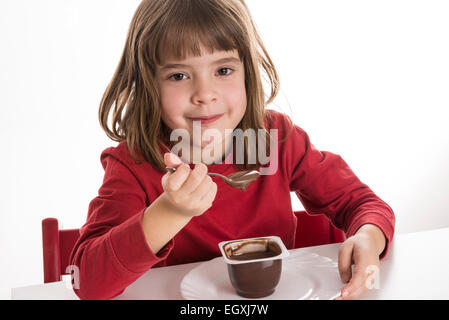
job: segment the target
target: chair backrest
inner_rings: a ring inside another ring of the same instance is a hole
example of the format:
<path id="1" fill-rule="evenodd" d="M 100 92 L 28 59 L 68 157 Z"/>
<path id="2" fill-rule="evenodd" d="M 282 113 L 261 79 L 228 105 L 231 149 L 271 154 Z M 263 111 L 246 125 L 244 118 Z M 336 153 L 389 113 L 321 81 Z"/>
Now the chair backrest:
<path id="1" fill-rule="evenodd" d="M 79 237 L 79 229 L 59 230 L 58 220 L 54 218 L 48 218 L 43 220 L 42 221 L 43 258 L 44 282 L 45 283 L 60 281 L 62 275 L 67 274 L 66 270 L 69 262 L 71 252 L 75 244 Z"/>
<path id="2" fill-rule="evenodd" d="M 345 235 L 343 231 L 335 227 L 326 216 L 322 214 L 318 215 L 310 215 L 304 211 L 296 211 L 294 213 L 297 219 L 295 242 L 294 247 L 297 248 L 322 245 L 343 242 L 345 239 Z"/>

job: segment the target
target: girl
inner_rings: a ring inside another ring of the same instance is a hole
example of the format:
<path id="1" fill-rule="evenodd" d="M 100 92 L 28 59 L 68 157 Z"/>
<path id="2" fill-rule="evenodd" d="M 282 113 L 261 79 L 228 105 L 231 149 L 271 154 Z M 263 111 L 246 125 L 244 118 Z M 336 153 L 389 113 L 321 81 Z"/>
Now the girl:
<path id="1" fill-rule="evenodd" d="M 102 99 L 99 112 L 100 122 L 107 135 L 120 144 L 102 151 L 101 160 L 105 174 L 98 196 L 91 201 L 86 222 L 71 255 L 71 263 L 80 269 L 79 289 L 74 290 L 81 299 L 107 299 L 119 295 L 129 285 L 151 268 L 211 259 L 219 255 L 218 243 L 225 240 L 273 235 L 278 235 L 289 249 L 293 247 L 297 219 L 292 212 L 290 192 L 295 191 L 309 214 L 325 214 L 335 226 L 345 231 L 347 239 L 339 249 L 339 268 L 342 281 L 346 283 L 340 298 L 354 298 L 366 290 L 367 268 L 379 265 L 379 259 L 384 257 L 393 238 L 395 218 L 391 208 L 357 178 L 341 157 L 329 152 L 320 152 L 311 143 L 307 134 L 285 115 L 265 108 L 275 98 L 279 88 L 277 72 L 258 34 L 244 0 L 143 0 L 132 19 L 124 50 L 118 67 Z M 206 172 L 214 172 L 226 175 L 241 169 L 263 169 L 267 166 L 275 168 L 251 184 L 246 192 L 227 185 L 219 178 L 210 178 Z M 229 141 L 231 133 L 262 129 L 264 140 L 246 139 L 241 150 Z M 187 134 L 189 147 L 174 153 L 173 133 L 177 129 Z M 250 160 L 264 146 L 270 153 L 270 164 Z M 266 102 L 261 79 L 261 70 L 267 75 L 272 89 Z M 210 150 L 208 161 L 195 159 L 194 154 Z M 241 151 L 244 156 L 242 163 L 236 163 L 236 156 Z M 176 172 L 167 174 L 166 165 L 177 168 Z M 214 130 L 213 140 L 206 137 L 206 130 Z M 200 124 L 200 135 L 195 138 L 195 131 Z M 110 114 L 112 122 L 110 127 L 108 121 Z"/>

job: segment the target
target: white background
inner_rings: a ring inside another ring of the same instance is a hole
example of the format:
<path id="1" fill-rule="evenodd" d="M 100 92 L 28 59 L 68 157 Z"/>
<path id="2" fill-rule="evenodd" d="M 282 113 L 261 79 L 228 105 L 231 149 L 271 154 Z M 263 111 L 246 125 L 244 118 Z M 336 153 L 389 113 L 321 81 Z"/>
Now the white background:
<path id="1" fill-rule="evenodd" d="M 272 108 L 289 114 L 295 123 L 307 131 L 316 147 L 342 155 L 358 176 L 394 209 L 397 218 L 396 233 L 405 233 L 449 226 L 449 111 L 449 3 L 445 1 L 380 0 L 374 1 L 298 1 L 246 0 L 266 46 L 280 74 L 282 91 Z M 1 139 L 0 176 L 0 298 L 10 299 L 10 288 L 43 283 L 41 221 L 45 217 L 57 217 L 64 228 L 78 228 L 85 222 L 89 201 L 95 197 L 102 181 L 103 171 L 99 159 L 102 149 L 115 145 L 101 130 L 97 118 L 100 99 L 117 66 L 132 16 L 140 1 L 106 0 L 40 0 L 1 0 L 0 5 L 0 134 Z M 293 199 L 295 208 L 300 209 L 299 201 Z"/>

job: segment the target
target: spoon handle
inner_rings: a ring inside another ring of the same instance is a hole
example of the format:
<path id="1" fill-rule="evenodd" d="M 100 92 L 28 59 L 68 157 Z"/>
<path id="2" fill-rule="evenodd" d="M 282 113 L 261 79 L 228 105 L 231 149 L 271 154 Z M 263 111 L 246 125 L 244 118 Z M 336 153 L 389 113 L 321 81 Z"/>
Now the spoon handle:
<path id="1" fill-rule="evenodd" d="M 177 170 L 176 169 L 172 167 L 168 167 L 168 165 L 165 169 L 171 173 L 173 173 Z"/>
<path id="2" fill-rule="evenodd" d="M 207 173 L 207 175 L 212 176 L 216 176 L 222 178 L 224 180 L 228 180 L 228 178 L 220 174 L 216 173 Z M 170 167 L 166 167 L 166 170 L 171 171 L 169 172 L 173 173 L 177 170 L 174 168 Z"/>
<path id="3" fill-rule="evenodd" d="M 220 174 L 216 173 L 206 173 L 210 176 L 214 176 L 219 177 L 225 180 L 228 180 L 228 178 Z"/>

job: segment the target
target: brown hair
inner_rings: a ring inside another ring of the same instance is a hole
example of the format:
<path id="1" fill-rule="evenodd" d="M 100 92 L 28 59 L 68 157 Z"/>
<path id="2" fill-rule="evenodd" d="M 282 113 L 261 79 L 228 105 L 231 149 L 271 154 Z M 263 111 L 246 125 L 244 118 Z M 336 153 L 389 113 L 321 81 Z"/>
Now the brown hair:
<path id="1" fill-rule="evenodd" d="M 110 139 L 119 142 L 125 140 L 135 162 L 147 161 L 155 168 L 162 171 L 165 166 L 158 146 L 164 147 L 168 151 L 170 131 L 161 119 L 160 95 L 155 81 L 156 65 L 163 65 L 164 52 L 178 59 L 185 59 L 187 55 L 200 56 L 201 43 L 212 52 L 237 50 L 245 68 L 245 82 L 247 97 L 247 108 L 244 116 L 237 127 L 244 131 L 248 129 L 266 129 L 264 121 L 266 115 L 265 107 L 275 99 L 279 89 L 279 76 L 262 42 L 245 2 L 240 0 L 143 0 L 137 9 L 130 25 L 124 50 L 116 71 L 101 100 L 99 111 L 99 118 L 101 126 Z M 271 91 L 266 103 L 259 66 L 264 69 L 271 87 Z M 245 139 L 245 169 L 253 169 L 261 164 L 247 164 L 248 154 L 248 141 Z M 112 110 L 112 128 L 108 127 L 108 119 Z M 268 131 L 266 131 L 268 151 L 270 139 Z M 136 159 L 136 149 L 144 159 Z"/>

